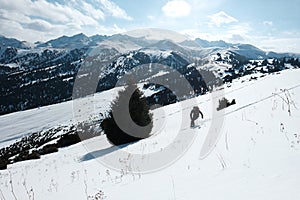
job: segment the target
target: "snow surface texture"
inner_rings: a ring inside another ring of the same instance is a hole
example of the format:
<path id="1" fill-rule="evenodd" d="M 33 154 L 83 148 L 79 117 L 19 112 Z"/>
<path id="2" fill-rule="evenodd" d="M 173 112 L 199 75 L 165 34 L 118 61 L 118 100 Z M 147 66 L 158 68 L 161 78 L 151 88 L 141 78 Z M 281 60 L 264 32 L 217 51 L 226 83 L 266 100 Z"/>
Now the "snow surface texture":
<path id="1" fill-rule="evenodd" d="M 101 93 L 97 93 L 93 96 L 90 96 L 86 98 L 77 100 L 75 102 L 69 101 L 61 103 L 28 110 L 9 114 L 0 116 L 0 148 L 7 146 L 11 144 L 17 139 L 19 139 L 32 133 L 51 128 L 58 126 L 64 126 L 78 122 L 81 118 L 74 116 L 73 107 L 75 105 L 80 101 L 79 103 L 86 104 L 88 103 L 95 106 L 95 111 L 91 112 L 79 113 L 85 118 L 80 121 L 86 120 L 90 118 L 99 118 L 99 114 L 107 110 L 109 104 L 116 94 L 115 90 L 109 90 Z"/>
<path id="2" fill-rule="evenodd" d="M 300 69 L 286 70 L 276 74 L 253 80 L 248 76 L 235 80 L 230 84 L 224 86 L 226 99 L 235 99 L 237 104 L 226 108 L 223 126 L 220 139 L 213 151 L 204 159 L 199 159 L 200 151 L 211 123 L 211 93 L 195 98 L 205 116 L 205 120 L 198 120 L 199 129 L 189 129 L 188 120 L 182 120 L 182 108 L 180 102 L 154 110 L 154 130 L 158 131 L 158 127 L 164 119 L 164 129 L 149 138 L 120 149 L 112 147 L 107 141 L 105 136 L 100 136 L 66 148 L 60 149 L 58 153 L 43 156 L 40 160 L 20 162 L 9 166 L 7 170 L 0 171 L 0 199 L 79 199 L 142 199 L 148 200 L 159 199 L 163 200 L 172 199 L 192 200 L 197 199 L 220 200 L 264 200 L 268 199 L 277 200 L 287 199 L 292 200 L 300 199 L 298 188 L 300 184 L 300 143 L 299 121 L 300 115 L 300 86 L 299 81 Z M 172 127 L 181 122 L 184 131 L 187 135 L 197 130 L 197 136 L 190 147 L 181 158 L 171 165 L 152 173 L 136 173 L 132 171 L 134 161 L 130 157 L 126 160 L 120 160 L 126 167 L 119 170 L 114 170 L 107 166 L 102 165 L 97 158 L 89 156 L 91 151 L 98 151 L 97 156 L 103 158 L 117 155 L 117 151 L 138 152 L 159 152 L 175 137 Z M 68 102 L 17 113 L 1 116 L 1 133 L 12 130 L 9 136 L 1 135 L 1 140 L 6 137 L 18 137 L 26 131 L 43 129 L 42 123 L 51 126 L 58 123 L 69 123 L 72 118 L 72 102 Z M 108 93 L 95 95 L 94 99 L 101 108 L 101 101 L 104 108 L 107 103 L 103 101 Z M 190 109 L 195 105 L 191 104 L 183 109 Z M 193 101 L 187 100 L 187 104 Z"/>

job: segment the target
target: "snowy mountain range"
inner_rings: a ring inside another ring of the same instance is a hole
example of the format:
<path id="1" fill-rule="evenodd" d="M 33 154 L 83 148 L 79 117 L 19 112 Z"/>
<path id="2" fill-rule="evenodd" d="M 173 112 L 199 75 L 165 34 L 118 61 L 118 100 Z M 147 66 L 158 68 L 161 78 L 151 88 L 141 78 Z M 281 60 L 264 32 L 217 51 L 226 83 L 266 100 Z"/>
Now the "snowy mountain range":
<path id="1" fill-rule="evenodd" d="M 100 80 L 96 90 L 97 92 L 110 89 L 115 85 L 120 76 L 139 65 L 144 64 L 155 63 L 172 66 L 188 79 L 191 84 L 192 81 L 197 94 L 203 94 L 209 88 L 203 83 L 203 79 L 195 82 L 196 78 L 200 74 L 196 71 L 202 70 L 201 73 L 212 72 L 226 82 L 241 76 L 259 71 L 269 73 L 292 67 L 299 67 L 299 55 L 287 53 L 286 54 L 270 52 L 265 52 L 249 44 L 232 44 L 221 41 L 206 41 L 198 38 L 194 40 L 185 40 L 181 38 L 157 40 L 158 34 L 143 36 L 141 32 L 137 33 L 125 35 L 119 34 L 108 36 L 96 35 L 89 37 L 83 34 L 78 34 L 70 37 L 64 36 L 43 43 L 39 42 L 32 44 L 11 38 L 0 36 L 0 77 L 1 81 L 0 96 L 0 114 L 23 110 L 65 101 L 72 99 L 73 88 L 77 73 L 81 66 L 88 63 L 93 67 L 88 68 L 95 74 L 99 74 Z M 161 91 L 161 95 L 156 95 L 156 103 L 166 104 L 169 100 L 165 97 L 171 95 Z M 166 70 L 158 69 L 154 72 L 164 74 L 161 78 L 166 78 Z M 105 67 L 100 69 L 99 64 L 105 60 L 109 60 Z M 154 102 L 154 96 L 149 97 L 149 102 Z M 190 67 L 195 66 L 196 70 Z M 166 36 L 171 35 L 166 32 Z"/>

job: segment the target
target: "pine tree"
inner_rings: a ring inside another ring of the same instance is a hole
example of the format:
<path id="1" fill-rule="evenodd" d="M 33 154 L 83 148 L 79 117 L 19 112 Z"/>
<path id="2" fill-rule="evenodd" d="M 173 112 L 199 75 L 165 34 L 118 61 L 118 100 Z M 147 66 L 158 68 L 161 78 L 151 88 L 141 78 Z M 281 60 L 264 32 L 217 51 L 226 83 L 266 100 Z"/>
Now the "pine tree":
<path id="1" fill-rule="evenodd" d="M 149 137 L 153 126 L 152 118 L 152 114 L 150 113 L 150 109 L 144 96 L 142 92 L 138 89 L 136 84 L 129 82 L 125 89 L 119 92 L 117 98 L 112 102 L 111 106 L 111 110 L 107 118 L 102 121 L 101 126 L 108 139 L 112 144 L 117 145 L 125 144 Z M 134 122 L 134 124 L 143 128 L 138 131 L 133 127 L 131 123 L 126 123 L 130 121 L 129 120 Z M 116 122 L 114 117 L 118 117 L 123 122 L 121 128 Z M 125 113 L 125 109 L 129 109 L 129 115 Z M 125 103 L 129 101 L 129 105 Z M 113 116 L 117 114 L 119 116 Z"/>

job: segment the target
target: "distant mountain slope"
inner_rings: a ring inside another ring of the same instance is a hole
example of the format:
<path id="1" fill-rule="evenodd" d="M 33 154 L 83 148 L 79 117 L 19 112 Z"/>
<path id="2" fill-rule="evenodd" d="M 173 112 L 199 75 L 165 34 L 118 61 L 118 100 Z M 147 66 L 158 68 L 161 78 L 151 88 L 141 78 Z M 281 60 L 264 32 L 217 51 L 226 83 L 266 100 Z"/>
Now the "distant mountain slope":
<path id="1" fill-rule="evenodd" d="M 96 46 L 97 44 L 98 43 L 108 38 L 107 36 L 96 35 L 89 37 L 81 33 L 70 37 L 66 36 L 63 36 L 56 39 L 51 40 L 45 43 L 40 43 L 42 44 L 37 45 L 37 47 L 41 47 L 58 48 L 70 49 L 87 47 L 90 46 Z"/>
<path id="2" fill-rule="evenodd" d="M 23 49 L 27 49 L 30 48 L 30 43 L 24 41 L 20 41 L 16 39 L 12 38 L 7 38 L 1 35 L 0 36 L 0 49 L 3 49 L 7 47 L 11 47 Z"/>
<path id="3" fill-rule="evenodd" d="M 198 38 L 197 39 L 196 37 L 195 42 L 200 45 L 200 47 L 204 48 L 211 47 L 222 47 L 227 48 L 233 45 L 234 44 L 229 43 L 226 43 L 226 42 L 222 40 L 216 41 L 209 41 Z"/>
<path id="4" fill-rule="evenodd" d="M 89 63 L 94 67 L 90 70 L 96 75 L 99 71 L 100 62 L 106 61 L 107 67 L 101 73 L 101 79 L 97 87 L 98 92 L 112 88 L 120 76 L 137 66 L 153 62 L 175 67 L 174 69 L 178 70 L 190 81 L 203 79 L 197 74 L 201 70 L 211 71 L 226 82 L 245 75 L 258 72 L 269 73 L 289 68 L 299 67 L 299 55 L 291 54 L 281 54 L 273 52 L 265 52 L 249 44 L 232 44 L 221 41 L 208 41 L 197 39 L 193 41 L 175 37 L 170 39 L 157 40 L 159 32 L 152 30 L 142 37 L 141 32 L 129 35 L 119 34 L 108 36 L 96 35 L 89 37 L 83 34 L 79 34 L 72 36 L 63 36 L 43 43 L 39 42 L 34 45 L 14 39 L 0 36 L 0 78 L 1 82 L 0 95 L 0 114 L 8 113 L 70 100 L 72 96 L 74 81 L 79 70 L 83 63 Z M 207 89 L 202 82 L 198 87 L 196 94 L 200 94 Z M 167 73 L 162 71 L 158 76 L 165 77 Z M 163 36 L 170 36 L 170 31 Z M 214 67 L 218 65 L 227 67 Z M 195 72 L 192 66 L 197 69 Z"/>

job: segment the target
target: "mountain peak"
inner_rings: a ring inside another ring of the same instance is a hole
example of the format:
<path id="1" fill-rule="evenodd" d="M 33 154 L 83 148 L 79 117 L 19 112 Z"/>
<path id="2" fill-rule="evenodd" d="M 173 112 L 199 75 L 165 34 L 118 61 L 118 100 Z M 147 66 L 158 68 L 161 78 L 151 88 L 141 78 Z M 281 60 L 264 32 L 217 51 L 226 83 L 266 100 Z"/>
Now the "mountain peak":
<path id="1" fill-rule="evenodd" d="M 196 38 L 195 41 L 197 43 L 202 47 L 204 48 L 211 47 L 228 47 L 233 45 L 232 43 L 228 43 L 222 40 L 214 41 L 209 41 L 198 38 Z"/>
<path id="2" fill-rule="evenodd" d="M 43 47 L 62 48 L 81 48 L 88 45 L 91 41 L 85 34 L 81 33 L 71 36 L 68 36 L 64 35 L 56 39 L 54 39 L 50 40 L 45 43 L 39 44 L 38 47 Z"/>
<path id="3" fill-rule="evenodd" d="M 71 38 L 88 38 L 85 34 L 81 33 L 77 34 L 76 34 L 70 37 Z"/>
<path id="4" fill-rule="evenodd" d="M 0 35 L 0 47 L 12 47 L 22 49 L 26 49 L 30 48 L 30 46 L 28 42 L 24 41 L 20 41 L 14 38 L 8 38 L 2 35 Z"/>

